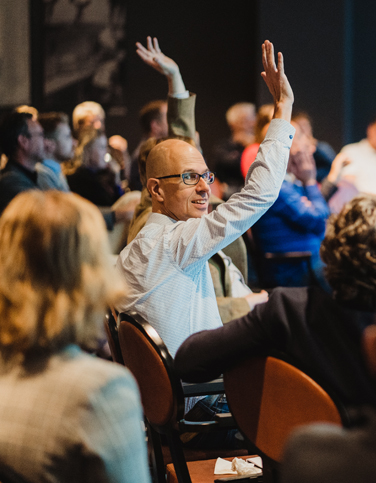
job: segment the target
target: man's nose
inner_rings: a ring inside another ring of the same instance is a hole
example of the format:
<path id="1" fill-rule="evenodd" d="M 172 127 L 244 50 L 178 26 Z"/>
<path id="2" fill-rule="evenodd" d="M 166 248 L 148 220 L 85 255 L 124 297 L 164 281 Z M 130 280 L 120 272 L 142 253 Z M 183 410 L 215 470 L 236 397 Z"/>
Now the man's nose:
<path id="1" fill-rule="evenodd" d="M 208 192 L 210 191 L 210 187 L 208 183 L 202 178 L 200 176 L 200 179 L 196 186 L 196 190 L 199 192 Z"/>

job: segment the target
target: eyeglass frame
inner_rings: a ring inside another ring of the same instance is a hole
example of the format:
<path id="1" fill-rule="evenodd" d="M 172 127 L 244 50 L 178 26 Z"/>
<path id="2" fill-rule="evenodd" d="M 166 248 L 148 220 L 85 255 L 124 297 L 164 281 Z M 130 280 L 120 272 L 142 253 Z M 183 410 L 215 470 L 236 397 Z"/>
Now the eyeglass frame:
<path id="1" fill-rule="evenodd" d="M 188 172 L 180 174 L 171 175 L 159 177 L 155 178 L 159 180 L 162 179 L 174 178 L 181 177 L 182 179 L 184 184 L 188 186 L 194 186 L 198 184 L 201 178 L 209 185 L 214 183 L 215 179 L 215 172 L 209 171 L 204 172 L 206 173 L 201 174 L 192 172 Z M 193 184 L 190 184 L 185 181 L 185 177 L 188 175 L 197 175 L 198 177 L 197 182 Z M 209 182 L 204 179 L 205 174 L 206 175 L 209 174 L 213 175 L 213 181 Z"/>

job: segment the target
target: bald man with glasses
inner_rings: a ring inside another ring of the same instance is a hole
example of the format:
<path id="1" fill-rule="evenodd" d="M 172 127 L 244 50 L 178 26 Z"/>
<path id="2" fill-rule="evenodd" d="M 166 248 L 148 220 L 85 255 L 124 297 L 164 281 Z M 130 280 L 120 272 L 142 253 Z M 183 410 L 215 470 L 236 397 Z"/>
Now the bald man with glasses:
<path id="1" fill-rule="evenodd" d="M 126 279 L 129 290 L 123 303 L 117 308 L 122 311 L 136 311 L 153 325 L 166 344 L 173 357 L 182 342 L 191 334 L 204 329 L 216 328 L 222 325 L 207 261 L 213 255 L 236 239 L 257 221 L 277 198 L 285 173 L 291 144 L 295 129 L 289 124 L 294 96 L 284 71 L 282 54 L 278 54 L 278 67 L 275 63 L 273 46 L 268 40 L 262 45 L 264 71 L 262 75 L 274 99 L 275 105 L 274 118 L 256 159 L 249 171 L 244 189 L 208 214 L 210 190 L 210 185 L 214 180 L 214 174 L 210 172 L 201 154 L 195 147 L 181 140 L 170 139 L 157 144 L 149 153 L 146 164 L 147 188 L 152 198 L 152 213 L 144 227 L 133 241 L 121 252 L 117 264 L 118 269 Z"/>

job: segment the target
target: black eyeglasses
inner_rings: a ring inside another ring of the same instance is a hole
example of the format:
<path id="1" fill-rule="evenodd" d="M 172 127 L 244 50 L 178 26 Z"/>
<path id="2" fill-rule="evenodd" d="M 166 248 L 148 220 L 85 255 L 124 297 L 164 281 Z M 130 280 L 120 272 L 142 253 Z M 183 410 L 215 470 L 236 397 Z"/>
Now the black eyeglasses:
<path id="1" fill-rule="evenodd" d="M 215 173 L 209 171 L 202 174 L 195 173 L 189 172 L 181 174 L 172 175 L 160 177 L 155 178 L 158 179 L 176 178 L 181 177 L 185 185 L 194 185 L 198 184 L 198 183 L 201 177 L 207 184 L 211 184 L 214 182 L 215 178 Z"/>

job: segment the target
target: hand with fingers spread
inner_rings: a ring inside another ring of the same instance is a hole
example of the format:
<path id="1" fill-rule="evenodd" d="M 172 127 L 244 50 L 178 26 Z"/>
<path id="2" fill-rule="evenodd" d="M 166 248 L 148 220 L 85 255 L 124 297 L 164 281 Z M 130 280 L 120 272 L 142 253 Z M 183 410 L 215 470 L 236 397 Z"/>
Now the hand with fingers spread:
<path id="1" fill-rule="evenodd" d="M 294 97 L 292 89 L 284 72 L 284 65 L 283 56 L 281 52 L 278 53 L 278 61 L 276 67 L 274 52 L 274 46 L 270 41 L 266 40 L 262 45 L 262 59 L 264 70 L 261 74 L 268 88 L 274 99 L 275 107 L 274 118 L 281 118 L 290 121 L 291 115 L 292 105 L 294 101 Z"/>
<path id="2" fill-rule="evenodd" d="M 175 61 L 162 53 L 157 38 L 148 36 L 147 39 L 147 48 L 143 46 L 140 42 L 136 43 L 137 50 L 136 51 L 140 58 L 148 65 L 165 76 L 167 77 L 169 85 L 169 95 L 172 96 L 186 91 L 180 72 L 179 68 Z"/>

